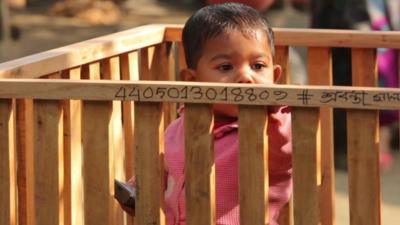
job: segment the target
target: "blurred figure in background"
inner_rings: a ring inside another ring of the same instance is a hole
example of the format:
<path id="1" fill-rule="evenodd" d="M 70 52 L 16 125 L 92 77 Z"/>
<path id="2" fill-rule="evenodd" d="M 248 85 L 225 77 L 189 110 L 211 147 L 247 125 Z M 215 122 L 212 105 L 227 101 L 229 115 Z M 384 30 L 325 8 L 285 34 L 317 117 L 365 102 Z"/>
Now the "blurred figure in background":
<path id="1" fill-rule="evenodd" d="M 236 2 L 248 5 L 262 12 L 268 9 L 275 1 L 276 0 L 231 0 L 233 1 L 225 0 L 206 0 L 207 4 L 219 4 L 227 2 Z"/>
<path id="2" fill-rule="evenodd" d="M 367 9 L 370 17 L 371 25 L 371 29 L 379 31 L 384 31 L 399 30 L 400 26 L 400 0 L 366 0 L 367 4 Z M 379 48 L 377 54 L 379 77 L 379 85 L 383 87 L 399 87 L 398 73 L 399 75 L 398 66 L 399 59 L 398 57 L 399 51 L 394 49 Z M 380 111 L 380 144 L 381 156 L 380 160 L 382 169 L 386 170 L 389 169 L 392 164 L 393 159 L 392 158 L 391 151 L 392 127 L 396 124 L 399 115 L 397 111 L 392 111 L 386 110 L 384 111 Z"/>
<path id="3" fill-rule="evenodd" d="M 399 29 L 400 18 L 399 20 L 400 0 L 311 0 L 311 28 L 345 29 L 370 30 L 387 30 Z M 379 49 L 377 54 L 379 77 L 379 85 L 386 87 L 398 87 L 398 51 L 391 49 Z M 385 170 L 389 169 L 392 163 L 391 148 L 391 127 L 398 118 L 398 113 L 394 111 L 381 111 L 380 114 L 380 158 L 381 168 Z M 351 49 L 345 48 L 335 48 L 332 50 L 333 66 L 333 81 L 334 85 L 351 85 Z M 334 109 L 335 154 L 335 164 L 340 168 L 346 168 L 346 162 L 346 114 L 344 110 Z"/>
<path id="4" fill-rule="evenodd" d="M 261 12 L 265 11 L 271 7 L 282 8 L 284 5 L 284 1 L 286 0 L 206 0 L 207 4 L 218 4 L 228 2 L 236 2 L 248 5 L 256 9 Z M 308 6 L 308 4 L 309 0 L 289 0 L 294 8 L 300 10 L 305 10 Z"/>
<path id="5" fill-rule="evenodd" d="M 328 29 L 359 29 L 360 27 L 364 27 L 368 28 L 368 22 L 369 18 L 366 10 L 366 6 L 364 0 L 311 0 L 310 4 L 311 22 L 311 28 Z M 335 167 L 342 169 L 347 169 L 347 144 L 346 115 L 346 111 L 342 109 L 334 109 L 334 141 Z M 333 84 L 336 85 L 347 86 L 351 85 L 351 49 L 347 48 L 333 48 L 332 51 L 333 77 Z"/>

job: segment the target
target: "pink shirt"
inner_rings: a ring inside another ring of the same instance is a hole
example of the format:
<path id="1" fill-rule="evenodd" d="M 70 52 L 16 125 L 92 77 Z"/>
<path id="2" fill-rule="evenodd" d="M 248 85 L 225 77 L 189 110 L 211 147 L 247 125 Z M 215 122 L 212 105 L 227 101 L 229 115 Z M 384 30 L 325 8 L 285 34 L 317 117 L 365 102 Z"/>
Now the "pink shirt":
<path id="1" fill-rule="evenodd" d="M 269 139 L 269 212 L 271 225 L 277 225 L 277 219 L 279 214 L 279 210 L 287 203 L 291 194 L 292 188 L 291 167 L 292 169 L 291 156 L 292 149 L 291 144 L 291 117 L 287 107 L 269 107 L 268 133 Z M 239 205 L 238 182 L 238 124 L 235 122 L 223 125 L 214 129 L 214 140 L 216 172 L 216 217 L 218 225 L 234 225 L 239 224 Z M 184 162 L 184 114 L 179 118 L 169 125 L 165 133 L 165 162 L 168 175 L 167 182 L 167 189 L 165 192 L 165 212 L 167 221 L 167 225 L 181 225 L 185 224 L 185 217 Z"/>

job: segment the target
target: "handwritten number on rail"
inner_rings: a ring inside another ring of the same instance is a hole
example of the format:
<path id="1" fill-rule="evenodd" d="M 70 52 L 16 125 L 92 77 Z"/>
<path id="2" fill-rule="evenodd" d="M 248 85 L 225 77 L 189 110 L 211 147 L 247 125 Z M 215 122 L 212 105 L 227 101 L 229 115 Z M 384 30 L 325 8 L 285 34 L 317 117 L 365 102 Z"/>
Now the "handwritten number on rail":
<path id="1" fill-rule="evenodd" d="M 202 99 L 203 95 L 202 89 L 199 87 L 192 87 L 190 90 L 190 92 L 193 92 L 193 99 Z"/>
<path id="2" fill-rule="evenodd" d="M 139 89 L 138 89 L 135 87 L 133 87 L 128 96 L 128 97 L 132 98 L 136 97 L 138 102 L 139 100 L 140 102 L 140 94 Z"/>
<path id="3" fill-rule="evenodd" d="M 116 94 L 115 93 L 115 97 L 122 98 L 124 101 L 126 98 L 126 89 L 124 87 L 120 87 Z"/>

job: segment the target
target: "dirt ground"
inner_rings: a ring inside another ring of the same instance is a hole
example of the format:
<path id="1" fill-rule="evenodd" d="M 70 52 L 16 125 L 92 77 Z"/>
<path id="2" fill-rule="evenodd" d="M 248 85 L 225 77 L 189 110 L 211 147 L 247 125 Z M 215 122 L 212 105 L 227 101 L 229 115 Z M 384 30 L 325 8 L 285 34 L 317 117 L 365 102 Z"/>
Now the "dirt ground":
<path id="1" fill-rule="evenodd" d="M 150 23 L 183 23 L 195 8 L 191 7 L 177 6 L 159 3 L 155 0 L 128 0 L 124 6 L 123 16 L 119 23 L 114 25 L 102 26 L 94 26 L 84 21 L 78 19 L 58 17 L 50 17 L 47 12 L 45 6 L 33 7 L 28 10 L 11 12 L 11 22 L 21 30 L 21 36 L 19 40 L 8 42 L 0 42 L 0 62 L 6 61 L 39 52 L 84 40 L 119 31 Z M 384 225 L 396 225 L 400 224 L 400 217 L 398 213 L 400 212 L 400 165 L 399 154 L 396 154 L 394 166 L 388 171 L 382 174 L 381 182 L 382 186 L 382 216 Z M 272 25 L 278 27 L 299 27 L 303 28 L 308 27 L 309 18 L 307 13 L 296 11 L 287 4 L 284 9 L 278 10 L 272 10 L 266 14 L 267 18 L 271 21 Z M 336 224 L 341 225 L 345 225 L 349 224 L 347 185 L 347 173 L 342 170 L 336 170 Z M 304 56 L 304 52 L 300 49 L 300 53 Z"/>

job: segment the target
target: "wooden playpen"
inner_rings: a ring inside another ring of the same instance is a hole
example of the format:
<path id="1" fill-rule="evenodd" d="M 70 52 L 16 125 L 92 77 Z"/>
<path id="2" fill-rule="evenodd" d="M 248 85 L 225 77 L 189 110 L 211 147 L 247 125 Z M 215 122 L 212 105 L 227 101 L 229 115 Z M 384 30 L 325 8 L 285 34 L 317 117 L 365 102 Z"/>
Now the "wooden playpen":
<path id="1" fill-rule="evenodd" d="M 187 224 L 213 224 L 215 211 L 213 149 L 213 140 L 210 134 L 213 124 L 213 116 L 209 105 L 218 102 L 239 104 L 240 180 L 240 196 L 241 224 L 264 225 L 268 214 L 266 198 L 268 190 L 267 157 L 268 149 L 265 131 L 267 122 L 264 105 L 288 105 L 292 107 L 294 193 L 292 202 L 281 213 L 280 224 L 334 225 L 334 185 L 332 108 L 345 108 L 347 112 L 347 134 L 349 185 L 350 225 L 380 225 L 380 179 L 378 145 L 378 109 L 400 109 L 400 93 L 399 89 L 377 88 L 376 47 L 400 48 L 400 34 L 328 30 L 275 29 L 277 52 L 275 60 L 283 66 L 284 78 L 281 85 L 254 85 L 175 82 L 176 71 L 185 66 L 180 37 L 182 27 L 173 25 L 149 25 L 67 46 L 0 64 L 0 225 L 116 224 L 164 224 L 163 203 L 163 129 L 176 115 L 176 103 L 186 103 L 185 137 L 186 153 Z M 113 197 L 113 178 L 125 180 L 134 174 L 138 177 L 138 192 L 135 218 L 124 215 Z M 332 47 L 352 47 L 352 87 L 332 86 Z M 308 85 L 289 85 L 288 46 L 305 46 L 308 50 Z"/>

